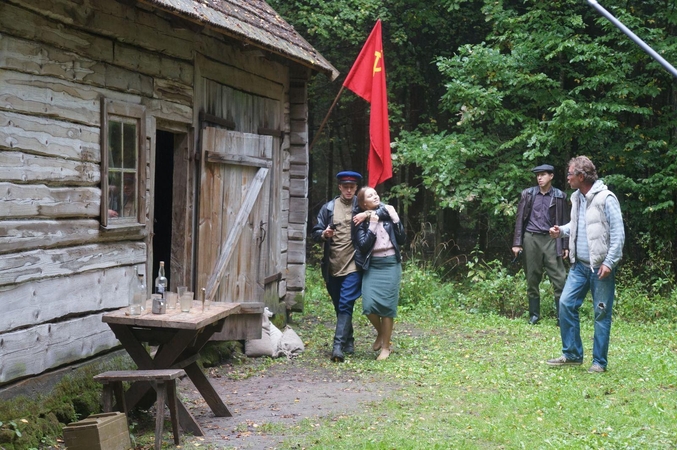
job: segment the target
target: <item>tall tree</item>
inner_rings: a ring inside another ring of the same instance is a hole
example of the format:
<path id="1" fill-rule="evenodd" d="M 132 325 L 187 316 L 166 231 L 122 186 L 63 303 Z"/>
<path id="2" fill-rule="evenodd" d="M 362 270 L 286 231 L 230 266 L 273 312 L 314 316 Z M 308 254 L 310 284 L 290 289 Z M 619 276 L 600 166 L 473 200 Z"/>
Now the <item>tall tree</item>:
<path id="1" fill-rule="evenodd" d="M 415 0 L 284 0 L 270 0 L 271 5 L 284 17 L 342 73 L 339 79 L 332 83 L 323 77 L 317 77 L 310 87 L 311 134 L 315 133 L 339 90 L 343 81 L 378 18 L 383 21 L 383 40 L 388 89 L 391 135 L 396 138 L 401 130 L 411 130 L 420 125 L 447 122 L 447 112 L 439 109 L 439 100 L 443 93 L 442 74 L 436 69 L 435 58 L 442 56 L 452 56 L 455 48 L 466 42 L 480 42 L 487 30 L 480 10 L 481 0 L 433 0 L 426 2 Z M 332 114 L 323 134 L 314 145 L 311 156 L 313 182 L 311 186 L 311 208 L 320 206 L 334 191 L 333 173 L 345 169 L 365 170 L 369 143 L 368 129 L 369 111 L 363 100 L 351 93 L 345 91 Z M 413 166 L 395 174 L 395 179 L 385 185 L 391 187 L 399 182 L 416 183 L 418 169 Z M 418 199 L 415 214 L 423 215 L 425 193 L 418 190 Z M 397 191 L 411 198 L 415 189 L 402 188 Z"/>
<path id="2" fill-rule="evenodd" d="M 509 224 L 521 189 L 530 183 L 528 167 L 547 160 L 559 168 L 559 184 L 563 185 L 566 162 L 573 156 L 586 153 L 597 164 L 600 174 L 619 192 L 631 237 L 649 232 L 653 244 L 676 240 L 673 214 L 677 182 L 675 175 L 675 79 L 587 4 L 576 0 L 548 1 L 486 1 L 482 11 L 493 26 L 484 43 L 460 46 L 455 56 L 438 58 L 438 66 L 446 81 L 446 92 L 442 98 L 443 107 L 456 119 L 434 134 L 422 129 L 402 136 L 397 148 L 403 164 L 412 163 L 422 168 L 424 185 L 434 192 L 442 206 L 465 211 L 475 220 L 486 225 L 483 230 L 510 230 Z M 677 43 L 674 32 L 677 21 L 676 4 L 665 1 L 610 1 L 604 6 L 668 59 L 677 60 Z"/>

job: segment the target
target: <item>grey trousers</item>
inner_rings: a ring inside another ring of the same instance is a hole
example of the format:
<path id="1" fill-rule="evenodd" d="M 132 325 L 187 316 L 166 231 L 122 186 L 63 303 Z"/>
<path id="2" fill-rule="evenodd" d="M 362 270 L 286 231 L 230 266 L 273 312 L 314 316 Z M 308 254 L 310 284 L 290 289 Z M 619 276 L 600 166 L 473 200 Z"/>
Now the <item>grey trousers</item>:
<path id="1" fill-rule="evenodd" d="M 539 287 L 543 277 L 543 273 L 546 272 L 554 289 L 554 297 L 558 299 L 560 297 L 566 281 L 566 269 L 564 265 L 563 258 L 557 256 L 556 245 L 556 241 L 546 234 L 541 235 L 525 232 L 523 243 L 524 255 L 524 267 L 527 283 L 527 295 L 528 299 L 540 299 L 540 291 Z"/>

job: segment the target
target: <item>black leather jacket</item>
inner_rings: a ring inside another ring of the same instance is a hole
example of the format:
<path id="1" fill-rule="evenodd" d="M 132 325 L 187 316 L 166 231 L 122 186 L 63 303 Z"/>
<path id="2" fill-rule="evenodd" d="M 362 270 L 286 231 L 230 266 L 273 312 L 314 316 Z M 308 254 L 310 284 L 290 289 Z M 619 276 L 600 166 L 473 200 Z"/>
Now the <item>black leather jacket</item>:
<path id="1" fill-rule="evenodd" d="M 523 247 L 523 239 L 532 209 L 535 196 L 539 191 L 539 186 L 533 186 L 522 191 L 520 201 L 518 206 L 513 243 L 512 247 Z M 566 198 L 566 194 L 559 189 L 552 187 L 552 193 L 553 203 L 549 209 L 550 223 L 554 225 L 563 225 L 569 222 L 570 209 Z M 563 256 L 563 251 L 569 248 L 568 238 L 558 238 L 556 244 L 558 256 Z"/>
<path id="2" fill-rule="evenodd" d="M 353 226 L 352 231 L 352 236 L 353 244 L 356 250 L 355 261 L 363 270 L 367 270 L 369 266 L 374 245 L 376 241 L 376 234 L 369 230 L 369 221 L 365 220 L 357 226 Z M 405 242 L 406 236 L 402 222 L 394 223 L 387 211 L 384 204 L 381 204 L 376 212 L 384 228 L 388 233 L 393 244 L 397 261 L 401 263 L 401 253 L 400 248 Z M 355 209 L 354 214 L 363 211 L 360 209 Z"/>
<path id="3" fill-rule="evenodd" d="M 329 224 L 333 224 L 334 208 L 335 203 L 339 196 L 338 196 L 323 205 L 317 216 L 317 222 L 311 231 L 311 236 L 314 241 L 323 243 L 323 257 L 321 263 L 321 270 L 325 282 L 328 280 L 330 241 L 322 239 L 322 234 Z M 357 206 L 357 200 L 355 196 L 353 199 L 353 212 Z M 351 221 L 351 238 L 354 226 Z"/>

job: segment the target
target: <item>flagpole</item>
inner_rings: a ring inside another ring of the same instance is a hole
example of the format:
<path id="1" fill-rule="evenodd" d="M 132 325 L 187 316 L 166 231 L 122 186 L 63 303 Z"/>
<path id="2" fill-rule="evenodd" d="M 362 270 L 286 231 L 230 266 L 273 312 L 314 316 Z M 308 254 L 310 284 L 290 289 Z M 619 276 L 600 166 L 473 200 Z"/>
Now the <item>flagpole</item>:
<path id="1" fill-rule="evenodd" d="M 314 144 L 320 135 L 332 111 L 336 104 L 344 89 L 344 86 L 342 85 L 340 90 L 335 98 L 319 128 L 312 141 L 309 147 L 308 152 L 310 153 L 312 149 Z"/>
<path id="2" fill-rule="evenodd" d="M 620 30 L 628 36 L 632 40 L 643 49 L 646 53 L 652 57 L 658 62 L 675 77 L 677 77 L 677 70 L 667 61 L 663 58 L 647 44 L 643 41 L 611 14 L 595 0 L 587 0 L 589 4 L 595 8 L 599 13 L 605 17 Z"/>

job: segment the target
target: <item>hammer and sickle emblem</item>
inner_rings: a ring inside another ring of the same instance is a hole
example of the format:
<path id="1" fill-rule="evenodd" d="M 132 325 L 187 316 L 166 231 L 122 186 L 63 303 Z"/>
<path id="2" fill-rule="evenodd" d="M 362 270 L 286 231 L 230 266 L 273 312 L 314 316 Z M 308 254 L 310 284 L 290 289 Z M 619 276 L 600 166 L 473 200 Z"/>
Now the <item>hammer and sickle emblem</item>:
<path id="1" fill-rule="evenodd" d="M 378 65 L 382 57 L 382 53 L 379 51 L 375 51 L 375 54 L 374 52 L 375 57 L 372 76 L 373 74 L 374 76 L 376 72 L 380 72 L 382 71 L 382 67 Z"/>

